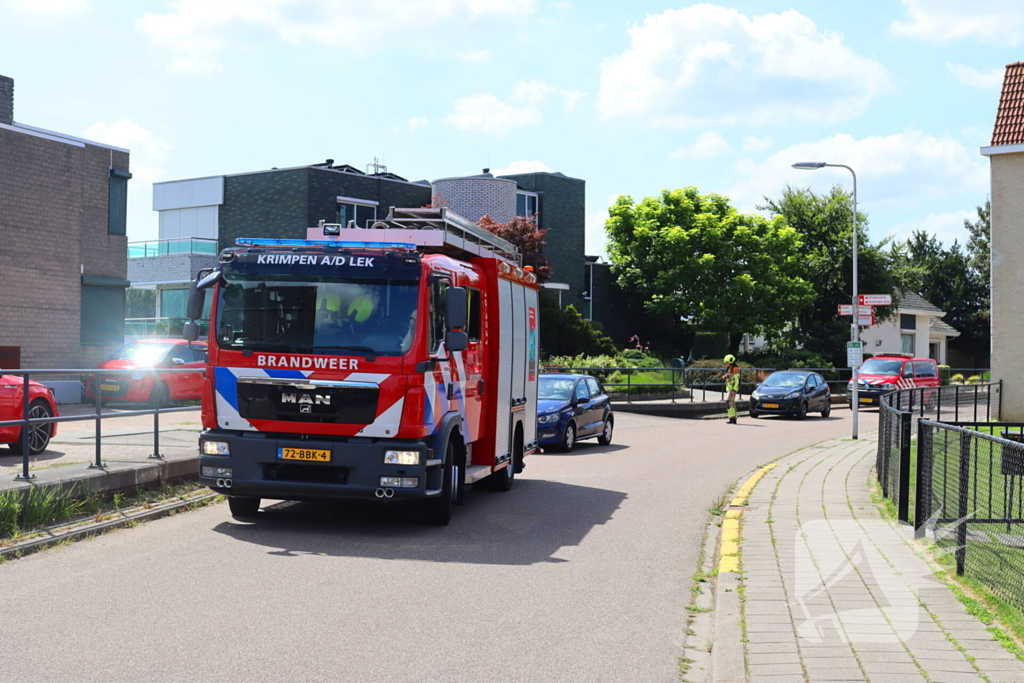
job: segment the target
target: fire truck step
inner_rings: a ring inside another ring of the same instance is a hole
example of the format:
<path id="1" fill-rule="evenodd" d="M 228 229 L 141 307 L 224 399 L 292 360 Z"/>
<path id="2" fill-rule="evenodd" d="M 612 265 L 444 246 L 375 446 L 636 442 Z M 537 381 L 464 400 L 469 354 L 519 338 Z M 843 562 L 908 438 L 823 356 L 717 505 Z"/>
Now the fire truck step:
<path id="1" fill-rule="evenodd" d="M 479 465 L 475 466 L 471 466 L 466 468 L 465 480 L 467 484 L 474 483 L 483 479 L 491 474 L 491 468 L 488 466 Z"/>

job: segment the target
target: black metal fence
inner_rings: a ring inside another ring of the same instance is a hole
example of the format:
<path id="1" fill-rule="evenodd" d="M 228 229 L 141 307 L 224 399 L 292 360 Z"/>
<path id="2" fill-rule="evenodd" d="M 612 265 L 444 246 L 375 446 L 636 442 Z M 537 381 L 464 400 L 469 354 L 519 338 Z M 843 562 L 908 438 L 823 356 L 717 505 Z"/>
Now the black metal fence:
<path id="1" fill-rule="evenodd" d="M 727 368 L 697 368 L 665 367 L 644 368 L 622 367 L 553 367 L 541 367 L 544 373 L 571 373 L 588 374 L 599 378 L 613 400 L 622 398 L 628 402 L 639 396 L 669 399 L 674 402 L 678 399 L 687 399 L 691 402 L 698 401 L 724 401 L 726 393 L 724 375 Z M 771 368 L 741 368 L 741 381 L 740 396 L 750 393 L 761 381 L 775 370 Z"/>
<path id="2" fill-rule="evenodd" d="M 895 391 L 882 398 L 879 410 L 879 431 L 876 461 L 876 470 L 883 494 L 894 502 L 900 521 L 910 522 L 911 481 L 915 478 L 913 463 L 916 456 L 915 440 L 919 423 L 923 420 L 954 424 L 963 421 L 987 423 L 999 419 L 1001 404 L 1001 382 L 984 384 L 919 387 Z"/>
<path id="3" fill-rule="evenodd" d="M 921 419 L 917 444 L 917 473 L 914 526 L 920 536 L 930 533 L 943 552 L 954 555 L 957 574 L 970 576 L 981 581 L 997 594 L 1020 608 L 1024 608 L 1024 447 L 1024 423 L 987 422 L 951 424 Z"/>
<path id="4" fill-rule="evenodd" d="M 150 408 L 102 413 L 102 391 L 93 386 L 93 397 L 94 413 L 70 416 L 31 417 L 30 377 L 51 376 L 61 376 L 86 377 L 88 382 L 96 383 L 98 376 L 137 375 L 141 373 L 157 375 L 188 373 L 205 375 L 205 369 L 185 368 L 135 368 L 131 369 L 68 369 L 2 370 L 4 375 L 21 377 L 21 394 L 15 401 L 21 400 L 22 418 L 16 420 L 0 421 L 0 427 L 20 427 L 19 435 L 28 435 L 34 430 L 56 423 L 91 420 L 95 420 L 95 458 L 88 468 L 106 468 L 102 458 L 102 421 L 122 417 L 153 415 L 153 452 L 149 457 L 162 460 L 159 437 L 160 431 L 160 414 L 195 410 L 195 406 L 185 407 L 164 407 L 157 405 Z M 30 473 L 30 438 L 22 438 L 22 471 L 16 476 L 16 480 L 29 480 L 35 477 Z"/>

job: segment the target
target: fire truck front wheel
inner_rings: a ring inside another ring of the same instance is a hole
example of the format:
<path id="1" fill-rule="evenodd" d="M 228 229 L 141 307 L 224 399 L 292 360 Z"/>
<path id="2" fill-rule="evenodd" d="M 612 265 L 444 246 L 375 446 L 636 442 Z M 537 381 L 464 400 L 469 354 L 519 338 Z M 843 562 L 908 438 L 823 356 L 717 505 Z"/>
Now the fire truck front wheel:
<path id="1" fill-rule="evenodd" d="M 453 504 L 460 492 L 457 482 L 461 482 L 463 477 L 461 464 L 457 461 L 454 441 L 449 439 L 445 449 L 445 459 L 442 468 L 441 482 L 442 486 L 440 493 L 424 501 L 424 518 L 430 525 L 446 525 L 450 522 Z"/>
<path id="2" fill-rule="evenodd" d="M 233 517 L 240 519 L 250 518 L 258 513 L 262 499 L 255 497 L 228 496 L 228 502 L 230 511 Z"/>

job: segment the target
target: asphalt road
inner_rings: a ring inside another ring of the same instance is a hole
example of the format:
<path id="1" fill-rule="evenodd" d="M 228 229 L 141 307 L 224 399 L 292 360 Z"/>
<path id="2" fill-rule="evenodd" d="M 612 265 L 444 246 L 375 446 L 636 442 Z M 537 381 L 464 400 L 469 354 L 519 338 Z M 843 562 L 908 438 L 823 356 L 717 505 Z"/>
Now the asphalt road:
<path id="1" fill-rule="evenodd" d="M 252 524 L 234 522 L 223 503 L 0 565 L 0 680 L 7 681 L 455 681 L 676 681 L 690 587 L 707 511 L 728 485 L 758 465 L 812 443 L 850 434 L 849 410 L 837 408 L 830 419 L 743 418 L 736 427 L 719 420 L 677 420 L 620 414 L 613 445 L 606 447 L 585 441 L 570 454 L 536 454 L 509 493 L 472 491 L 448 528 L 423 527 L 399 506 L 268 504 Z M 874 431 L 877 419 L 874 411 L 862 414 L 861 431 Z"/>

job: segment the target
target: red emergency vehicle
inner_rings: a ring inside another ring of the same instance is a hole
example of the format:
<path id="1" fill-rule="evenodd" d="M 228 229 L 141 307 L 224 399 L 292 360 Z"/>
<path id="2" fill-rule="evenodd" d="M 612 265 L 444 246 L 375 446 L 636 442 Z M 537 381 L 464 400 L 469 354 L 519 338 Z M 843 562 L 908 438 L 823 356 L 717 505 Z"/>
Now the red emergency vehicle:
<path id="1" fill-rule="evenodd" d="M 460 503 L 465 485 L 486 479 L 498 490 L 509 490 L 527 455 L 535 452 L 538 360 L 538 293 L 535 275 L 519 266 L 514 246 L 445 209 L 391 209 L 387 218 L 368 230 L 328 225 L 309 231 L 310 240 L 243 240 L 220 254 L 219 269 L 196 280 L 189 303 L 189 317 L 199 317 L 207 289 L 213 293 L 207 369 L 202 401 L 201 482 L 228 496 L 232 515 L 255 515 L 262 499 L 307 500 L 349 497 L 421 499 L 429 522 L 448 524 L 453 503 Z M 186 324 L 186 338 L 199 337 L 196 324 Z"/>

